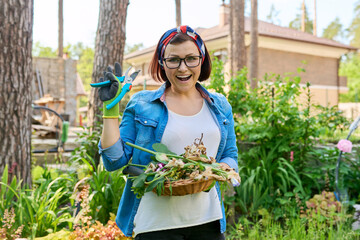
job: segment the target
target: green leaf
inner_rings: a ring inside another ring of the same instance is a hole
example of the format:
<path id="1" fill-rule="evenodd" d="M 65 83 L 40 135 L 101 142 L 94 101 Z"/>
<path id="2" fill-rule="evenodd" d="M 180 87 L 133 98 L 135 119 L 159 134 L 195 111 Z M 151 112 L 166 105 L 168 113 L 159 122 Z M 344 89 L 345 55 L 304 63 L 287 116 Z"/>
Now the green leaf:
<path id="1" fill-rule="evenodd" d="M 156 153 L 155 157 L 157 161 L 161 162 L 162 163 L 167 164 L 169 160 L 165 153 Z"/>
<path id="2" fill-rule="evenodd" d="M 163 177 L 160 178 L 154 181 L 146 187 L 145 192 L 147 192 L 151 191 L 159 184 L 165 181 L 165 178 Z"/>
<path id="3" fill-rule="evenodd" d="M 133 183 L 133 187 L 136 188 L 140 188 L 144 187 L 145 183 L 145 182 L 147 175 L 146 173 L 143 173 L 141 174 L 137 177 L 134 179 Z"/>
<path id="4" fill-rule="evenodd" d="M 170 154 L 176 155 L 177 154 L 169 150 L 167 146 L 163 144 L 160 143 L 156 143 L 152 145 L 153 149 L 157 152 L 161 153 Z"/>

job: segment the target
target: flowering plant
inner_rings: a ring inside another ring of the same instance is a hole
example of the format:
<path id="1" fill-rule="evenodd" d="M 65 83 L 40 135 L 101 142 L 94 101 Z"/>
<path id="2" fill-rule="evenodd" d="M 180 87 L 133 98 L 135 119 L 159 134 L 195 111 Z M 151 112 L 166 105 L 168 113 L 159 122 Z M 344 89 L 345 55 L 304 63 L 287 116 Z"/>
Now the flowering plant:
<path id="1" fill-rule="evenodd" d="M 337 148 L 343 152 L 347 152 L 350 153 L 352 149 L 352 145 L 351 141 L 350 141 L 346 139 L 343 139 L 339 141 L 337 145 Z"/>
<path id="2" fill-rule="evenodd" d="M 189 182 L 197 182 L 209 180 L 213 180 L 225 182 L 230 182 L 235 186 L 239 186 L 241 181 L 238 173 L 231 168 L 222 167 L 214 158 L 206 156 L 206 149 L 201 139 L 196 139 L 192 145 L 185 147 L 185 154 L 177 155 L 169 150 L 164 144 L 157 143 L 152 146 L 155 151 L 152 151 L 130 143 L 125 143 L 128 145 L 143 151 L 153 154 L 152 161 L 146 166 L 131 164 L 130 165 L 145 167 L 145 171 L 141 174 L 139 176 L 131 177 L 133 184 L 132 189 L 138 198 L 142 197 L 145 193 L 153 190 L 160 196 L 165 190 L 165 184 L 169 183 L 170 195 L 172 194 L 172 189 L 171 185 L 177 181 L 187 179 L 192 180 Z M 215 181 L 213 182 L 208 189 L 214 186 Z"/>

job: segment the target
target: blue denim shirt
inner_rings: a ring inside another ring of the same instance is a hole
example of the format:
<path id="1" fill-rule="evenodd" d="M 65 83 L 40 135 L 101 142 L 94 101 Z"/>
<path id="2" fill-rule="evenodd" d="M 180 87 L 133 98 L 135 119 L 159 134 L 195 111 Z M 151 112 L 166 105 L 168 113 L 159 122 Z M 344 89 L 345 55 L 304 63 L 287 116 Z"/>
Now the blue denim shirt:
<path id="1" fill-rule="evenodd" d="M 133 95 L 124 112 L 120 127 L 120 139 L 111 147 L 104 149 L 101 148 L 101 142 L 99 142 L 99 153 L 101 154 L 105 168 L 109 171 L 117 170 L 127 164 L 131 158 L 134 164 L 146 165 L 151 161 L 149 153 L 133 148 L 125 144 L 126 141 L 152 150 L 152 145 L 161 141 L 168 119 L 168 109 L 164 100 L 166 84 L 163 84 L 158 90 L 152 91 L 142 91 Z M 238 172 L 238 166 L 237 161 L 238 155 L 232 110 L 230 105 L 223 95 L 216 93 L 210 93 L 197 82 L 196 86 L 201 95 L 205 98 L 214 118 L 216 120 L 221 132 L 221 138 L 216 158 L 217 162 L 227 164 Z M 140 201 L 131 190 L 132 181 L 128 179 L 121 198 L 116 218 L 116 223 L 123 233 L 128 237 L 132 236 L 134 218 L 136 214 Z M 225 232 L 226 226 L 225 211 L 222 203 L 223 218 L 220 221 L 220 229 L 222 233 Z M 216 189 L 221 202 L 221 194 L 219 184 L 216 184 Z"/>

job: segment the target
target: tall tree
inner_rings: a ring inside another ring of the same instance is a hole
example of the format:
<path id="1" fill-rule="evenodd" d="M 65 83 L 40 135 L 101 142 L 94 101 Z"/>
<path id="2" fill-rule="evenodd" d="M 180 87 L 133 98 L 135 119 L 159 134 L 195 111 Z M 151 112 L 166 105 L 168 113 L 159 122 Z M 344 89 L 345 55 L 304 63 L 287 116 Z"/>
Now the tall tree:
<path id="1" fill-rule="evenodd" d="M 245 36 L 245 19 L 244 14 L 245 4 L 245 0 L 231 0 L 230 5 L 231 17 L 232 19 L 230 23 L 231 24 L 230 29 L 230 40 L 232 47 L 231 57 L 232 65 L 231 63 L 232 68 L 231 71 L 233 76 L 246 65 L 246 59 Z"/>
<path id="2" fill-rule="evenodd" d="M 251 88 L 255 89 L 257 85 L 258 71 L 258 12 L 258 5 L 257 0 L 251 0 L 251 24 L 250 35 L 251 39 L 250 50 L 250 72 Z"/>
<path id="3" fill-rule="evenodd" d="M 92 82 L 98 82 L 99 78 L 102 76 L 108 65 L 112 65 L 116 62 L 118 62 L 122 65 L 124 49 L 125 49 L 126 28 L 126 22 L 127 8 L 130 0 L 100 0 L 100 6 L 98 26 L 97 30 L 95 48 L 94 65 L 93 67 Z M 99 117 L 101 114 L 102 103 L 98 96 L 98 92 L 94 87 L 91 90 L 88 108 L 88 126 L 94 126 L 95 123 L 101 120 Z"/>
<path id="4" fill-rule="evenodd" d="M 355 6 L 354 13 L 355 16 L 354 17 L 350 26 L 348 30 L 348 36 L 350 39 L 350 44 L 355 47 L 360 48 L 360 1 L 358 1 Z"/>
<path id="5" fill-rule="evenodd" d="M 10 172 L 15 175 L 25 183 L 31 185 L 31 111 L 31 105 L 32 99 L 31 92 L 32 70 L 32 39 L 33 17 L 33 0 L 26 0 L 22 1 L 0 1 L 0 20 L 1 24 L 0 33 L 0 133 L 0 175 L 3 171 L 6 164 L 10 167 Z"/>
<path id="6" fill-rule="evenodd" d="M 317 15 L 316 4 L 316 0 L 314 0 L 314 12 L 313 27 L 313 35 L 317 36 Z"/>
<path id="7" fill-rule="evenodd" d="M 300 13 L 297 14 L 294 20 L 293 20 L 289 23 L 289 27 L 294 29 L 301 30 L 302 12 L 302 6 L 300 9 Z M 305 24 L 305 32 L 313 34 L 313 23 L 311 19 L 309 18 L 309 14 L 308 14 L 306 6 L 305 7 L 305 18 L 304 16 Z"/>
<path id="8" fill-rule="evenodd" d="M 302 5 L 302 10 L 301 25 L 301 31 L 305 32 L 305 12 L 306 14 L 305 7 L 305 0 L 303 0 Z"/>
<path id="9" fill-rule="evenodd" d="M 181 0 L 175 0 L 176 8 L 176 24 L 177 28 L 179 26 L 181 26 Z"/>
<path id="10" fill-rule="evenodd" d="M 230 44 L 229 48 L 230 68 L 231 75 L 234 76 L 246 65 L 246 59 L 245 36 L 245 18 L 244 14 L 245 6 L 245 0 L 230 0 L 230 17 L 229 22 L 230 22 L 229 26 Z M 235 203 L 233 202 L 228 209 L 228 222 L 233 226 L 235 222 Z M 234 191 L 232 184 L 226 194 L 231 195 Z"/>
<path id="11" fill-rule="evenodd" d="M 58 0 L 58 56 L 62 58 L 63 56 L 63 0 Z"/>
<path id="12" fill-rule="evenodd" d="M 340 20 L 337 16 L 336 19 L 331 22 L 323 31 L 322 37 L 334 40 L 340 40 L 339 37 L 340 39 L 343 35 L 343 27 L 341 23 L 340 24 Z"/>

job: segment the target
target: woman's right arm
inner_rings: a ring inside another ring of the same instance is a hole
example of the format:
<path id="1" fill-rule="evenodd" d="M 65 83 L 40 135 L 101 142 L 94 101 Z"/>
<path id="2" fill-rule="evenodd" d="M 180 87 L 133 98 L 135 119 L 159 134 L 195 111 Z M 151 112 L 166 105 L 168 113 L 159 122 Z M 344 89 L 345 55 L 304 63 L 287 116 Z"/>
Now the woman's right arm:
<path id="1" fill-rule="evenodd" d="M 119 124 L 119 120 L 116 118 L 110 118 L 108 119 L 104 118 L 103 121 L 103 128 L 101 138 L 101 147 L 104 149 L 109 147 L 113 145 L 118 141 L 120 137 Z"/>

